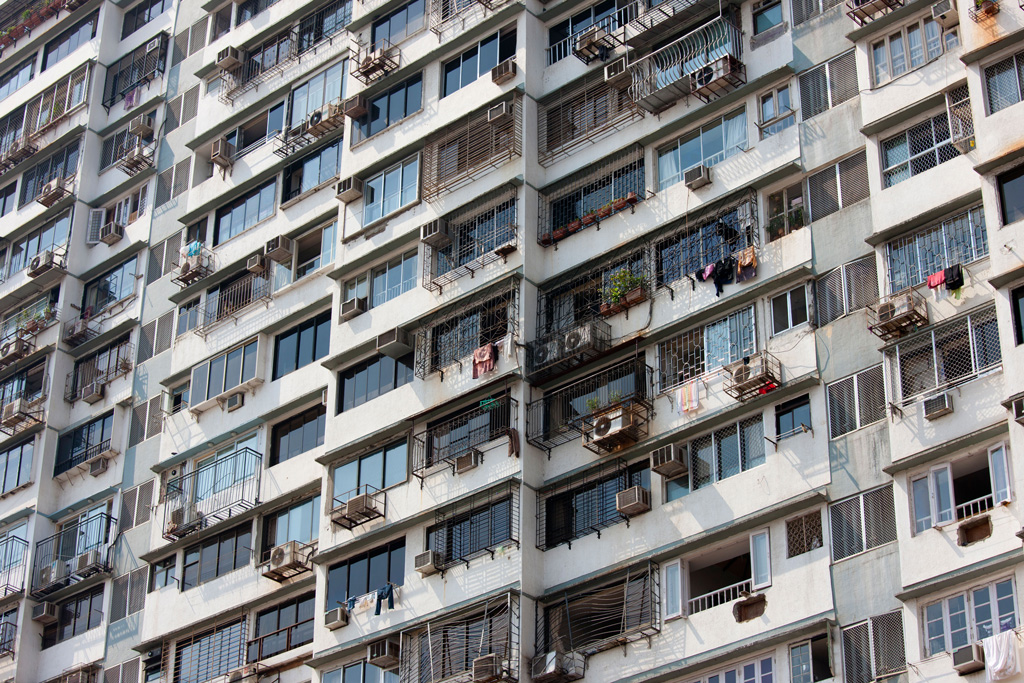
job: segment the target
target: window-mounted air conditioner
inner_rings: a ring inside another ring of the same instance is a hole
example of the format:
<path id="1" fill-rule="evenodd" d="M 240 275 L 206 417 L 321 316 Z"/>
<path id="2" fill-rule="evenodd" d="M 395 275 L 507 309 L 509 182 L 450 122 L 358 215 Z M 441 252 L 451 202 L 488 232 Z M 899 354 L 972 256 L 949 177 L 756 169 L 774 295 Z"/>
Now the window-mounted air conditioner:
<path id="1" fill-rule="evenodd" d="M 691 190 L 695 190 L 711 183 L 710 172 L 710 168 L 702 164 L 700 164 L 689 169 L 684 172 L 684 185 Z"/>
<path id="2" fill-rule="evenodd" d="M 675 444 L 670 444 L 654 449 L 651 453 L 651 470 L 665 477 L 669 478 L 685 474 L 688 470 L 688 466 L 685 449 Z"/>
<path id="3" fill-rule="evenodd" d="M 219 68 L 226 71 L 241 65 L 242 61 L 241 54 L 238 48 L 232 47 L 226 47 L 219 51 L 217 57 L 215 64 Z"/>
<path id="4" fill-rule="evenodd" d="M 442 566 L 441 554 L 436 551 L 430 550 L 416 555 L 414 559 L 414 567 L 417 572 L 424 576 L 432 575 L 440 571 Z"/>
<path id="5" fill-rule="evenodd" d="M 356 177 L 350 177 L 340 181 L 337 186 L 337 198 L 341 201 L 347 204 L 359 199 L 363 196 L 363 181 Z"/>
<path id="6" fill-rule="evenodd" d="M 403 357 L 412 351 L 412 342 L 407 331 L 401 328 L 394 328 L 377 336 L 376 347 L 377 351 L 397 360 Z"/>
<path id="7" fill-rule="evenodd" d="M 929 420 L 933 420 L 953 412 L 953 404 L 951 395 L 947 393 L 941 393 L 941 394 L 928 398 L 923 401 L 924 413 L 925 418 Z"/>
<path id="8" fill-rule="evenodd" d="M 502 102 L 487 109 L 487 122 L 494 125 L 502 124 L 510 120 L 512 116 L 512 106 L 510 102 Z"/>

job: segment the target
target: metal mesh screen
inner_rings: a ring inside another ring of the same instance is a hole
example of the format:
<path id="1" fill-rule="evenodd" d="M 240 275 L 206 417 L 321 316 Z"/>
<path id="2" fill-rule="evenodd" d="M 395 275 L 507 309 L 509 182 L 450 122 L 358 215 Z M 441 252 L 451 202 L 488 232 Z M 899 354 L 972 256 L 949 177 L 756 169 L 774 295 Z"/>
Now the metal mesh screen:
<path id="1" fill-rule="evenodd" d="M 874 673 L 877 678 L 906 670 L 906 659 L 903 626 L 902 612 L 898 610 L 870 618 L 874 656 Z"/>
<path id="2" fill-rule="evenodd" d="M 855 53 L 851 51 L 832 59 L 827 63 L 830 94 L 831 102 L 829 106 L 833 107 L 853 98 L 859 94 L 857 79 Z"/>
<path id="3" fill-rule="evenodd" d="M 161 245 L 163 252 L 163 264 L 161 276 L 169 273 L 179 265 L 181 243 L 182 241 L 182 232 L 177 232 L 168 237 Z"/>
<path id="4" fill-rule="evenodd" d="M 144 440 L 147 405 L 143 403 L 132 408 L 130 421 L 129 436 L 129 447 L 132 447 Z"/>
<path id="5" fill-rule="evenodd" d="M 127 598 L 127 615 L 138 613 L 143 609 L 148 586 L 148 566 L 143 566 L 130 571 Z"/>
<path id="6" fill-rule="evenodd" d="M 843 4 L 843 0 L 794 0 L 793 7 L 793 19 L 794 25 L 798 25 L 836 6 Z"/>
<path id="7" fill-rule="evenodd" d="M 968 264 L 989 254 L 989 248 L 982 205 L 976 207 L 919 231 L 890 241 L 886 246 L 887 269 L 889 292 L 896 293 L 925 282 L 928 275 L 956 264 Z"/>
<path id="8" fill-rule="evenodd" d="M 200 50 L 205 47 L 209 20 L 209 16 L 205 16 L 190 27 L 189 32 L 188 56 L 191 56 Z"/>
<path id="9" fill-rule="evenodd" d="M 892 484 L 863 494 L 864 508 L 865 549 L 877 547 L 896 540 L 896 529 L 894 503 Z"/>
<path id="10" fill-rule="evenodd" d="M 794 557 L 821 547 L 823 543 L 823 533 L 820 509 L 813 512 L 787 521 L 786 525 L 787 541 L 787 557 Z"/>
<path id="11" fill-rule="evenodd" d="M 156 325 L 156 321 L 151 321 L 141 327 L 139 339 L 138 354 L 137 362 L 142 363 L 148 361 L 153 355 Z"/>
<path id="12" fill-rule="evenodd" d="M 140 662 L 140 658 L 137 657 L 121 664 L 121 668 L 120 683 L 138 683 L 141 669 Z"/>
<path id="13" fill-rule="evenodd" d="M 803 119 L 806 120 L 856 96 L 858 92 L 854 51 L 850 51 L 803 73 L 799 78 Z"/>
<path id="14" fill-rule="evenodd" d="M 875 302 L 879 297 L 877 273 L 873 256 L 867 256 L 841 266 L 820 277 L 816 284 L 818 325 L 827 325 L 842 316 L 865 307 Z"/>
<path id="15" fill-rule="evenodd" d="M 155 207 L 159 207 L 168 202 L 171 198 L 171 187 L 173 179 L 173 166 L 158 174 L 156 184 L 155 202 L 154 203 Z"/>
<path id="16" fill-rule="evenodd" d="M 117 577 L 112 580 L 110 613 L 110 622 L 112 623 L 125 618 L 127 614 L 128 593 L 130 574 L 125 574 Z"/>
<path id="17" fill-rule="evenodd" d="M 164 134 L 170 133 L 180 125 L 181 121 L 181 117 L 183 100 L 183 96 L 179 95 L 170 101 L 165 107 Z"/>
<path id="18" fill-rule="evenodd" d="M 160 278 L 163 274 L 161 266 L 164 259 L 165 242 L 161 242 L 149 249 L 149 254 L 147 272 L 147 285 L 151 284 Z"/>
<path id="19" fill-rule="evenodd" d="M 855 376 L 857 387 L 858 425 L 863 426 L 885 419 L 886 401 L 884 374 L 882 364 L 860 372 Z"/>
<path id="20" fill-rule="evenodd" d="M 850 683 L 870 683 L 873 679 L 871 663 L 871 643 L 868 623 L 866 622 L 842 630 L 843 659 L 844 663 L 844 680 Z"/>
<path id="21" fill-rule="evenodd" d="M 138 492 L 138 488 L 130 488 L 122 494 L 121 505 L 121 511 L 119 519 L 120 527 L 120 531 L 125 531 L 135 527 L 135 515 L 137 504 Z"/>
<path id="22" fill-rule="evenodd" d="M 964 84 L 946 92 L 947 112 L 949 116 L 951 139 L 952 143 L 966 143 L 969 147 L 973 147 L 974 133 L 974 125 L 968 86 Z"/>
<path id="23" fill-rule="evenodd" d="M 807 178 L 807 189 L 810 217 L 811 221 L 816 221 L 867 197 L 869 193 L 866 169 L 866 152 L 862 151 L 814 174 Z"/>
<path id="24" fill-rule="evenodd" d="M 149 521 L 151 517 L 151 507 L 155 482 L 154 480 L 150 480 L 138 486 L 138 497 L 135 521 L 136 526 L 143 524 Z"/>
<path id="25" fill-rule="evenodd" d="M 178 162 L 174 167 L 174 177 L 172 185 L 172 197 L 177 197 L 188 189 L 189 185 L 190 169 L 190 158 Z"/>
<path id="26" fill-rule="evenodd" d="M 833 560 L 837 561 L 858 553 L 864 550 L 862 531 L 861 502 L 860 496 L 833 504 L 830 508 L 831 535 Z"/>
<path id="27" fill-rule="evenodd" d="M 859 153 L 838 162 L 838 171 L 842 206 L 849 206 L 868 197 L 870 193 L 869 189 L 866 158 L 866 153 Z"/>
<path id="28" fill-rule="evenodd" d="M 1018 54 L 1007 58 L 985 68 L 984 75 L 989 114 L 992 114 L 1021 101 L 1023 95 L 1021 79 L 1018 74 L 1024 72 L 1024 54 Z"/>
<path id="29" fill-rule="evenodd" d="M 174 321 L 174 312 L 170 311 L 156 320 L 156 329 L 153 355 L 159 355 L 170 348 Z"/>
<path id="30" fill-rule="evenodd" d="M 185 123 L 195 118 L 198 113 L 198 106 L 200 90 L 200 86 L 196 85 L 184 93 L 181 109 L 181 123 Z"/>
<path id="31" fill-rule="evenodd" d="M 162 432 L 163 418 L 163 414 L 161 408 L 161 396 L 158 395 L 150 399 L 148 405 L 148 415 L 146 431 L 146 440 Z"/>
<path id="32" fill-rule="evenodd" d="M 810 215 L 812 221 L 818 220 L 834 213 L 840 209 L 840 201 L 838 187 L 837 166 L 830 166 L 808 177 L 807 181 Z"/>

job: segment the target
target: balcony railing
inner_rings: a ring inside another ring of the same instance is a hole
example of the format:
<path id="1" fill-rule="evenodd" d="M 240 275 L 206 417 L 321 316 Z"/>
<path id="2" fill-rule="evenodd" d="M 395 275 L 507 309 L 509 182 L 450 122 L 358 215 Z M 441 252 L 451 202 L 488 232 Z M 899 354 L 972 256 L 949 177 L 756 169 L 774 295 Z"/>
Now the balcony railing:
<path id="1" fill-rule="evenodd" d="M 183 288 L 189 286 L 213 273 L 215 269 L 213 252 L 197 241 L 193 241 L 184 248 L 185 255 L 181 260 L 176 276 L 171 280 Z"/>
<path id="2" fill-rule="evenodd" d="M 58 533 L 36 544 L 31 596 L 37 600 L 65 586 L 75 583 L 95 574 L 109 571 L 108 558 L 109 545 L 116 534 L 117 520 L 106 512 L 64 525 Z"/>
<path id="3" fill-rule="evenodd" d="M 494 11 L 509 0 L 429 0 L 427 4 L 429 9 L 429 21 L 430 29 L 443 41 L 447 32 L 449 38 L 459 32 L 465 32 L 482 20 L 488 11 Z M 377 6 L 380 0 L 362 0 L 369 10 Z"/>
<path id="4" fill-rule="evenodd" d="M 551 65 L 569 56 L 575 56 L 588 65 L 604 53 L 606 59 L 612 50 L 621 45 L 622 32 L 618 29 L 637 17 L 638 3 L 633 3 L 555 43 L 547 48 L 547 64 Z"/>
<path id="5" fill-rule="evenodd" d="M 0 344 L 18 338 L 31 338 L 58 322 L 58 315 L 56 310 L 47 298 L 39 300 L 34 304 L 19 311 L 15 316 L 4 323 L 5 335 L 0 340 Z"/>
<path id="6" fill-rule="evenodd" d="M 752 591 L 752 580 L 748 579 L 688 600 L 688 614 L 695 614 L 702 611 L 737 600 Z"/>
<path id="7" fill-rule="evenodd" d="M 995 500 L 993 494 L 986 494 L 986 495 L 956 506 L 956 520 L 961 521 L 981 514 L 991 509 L 995 506 Z"/>
<path id="8" fill-rule="evenodd" d="M 85 64 L 28 102 L 25 111 L 25 134 L 32 136 L 39 136 L 54 128 L 86 104 L 86 94 L 89 90 L 89 65 Z"/>
<path id="9" fill-rule="evenodd" d="M 903 0 L 850 0 L 846 3 L 847 9 L 847 15 L 856 23 L 862 27 L 881 17 L 902 7 L 904 4 Z"/>
<path id="10" fill-rule="evenodd" d="M 0 143 L 0 174 L 1 176 L 32 156 L 38 151 L 37 145 L 30 139 L 28 135 L 22 134 L 6 142 L 6 144 Z"/>
<path id="11" fill-rule="evenodd" d="M 109 459 L 117 456 L 117 451 L 112 448 L 111 440 L 109 438 L 97 443 L 74 449 L 67 455 L 56 460 L 54 467 L 54 473 L 55 477 L 76 468 L 88 466 L 100 459 Z"/>
<path id="12" fill-rule="evenodd" d="M 259 503 L 263 457 L 253 449 L 243 448 L 225 456 L 217 457 L 194 471 L 172 479 L 168 482 L 164 505 L 164 538 L 173 541 L 243 513 Z"/>
<path id="13" fill-rule="evenodd" d="M 628 66 L 633 79 L 629 89 L 632 100 L 646 110 L 656 113 L 668 108 L 680 99 L 692 94 L 706 101 L 734 89 L 745 82 L 745 71 L 741 59 L 742 34 L 739 29 L 723 17 L 718 18 Z"/>
<path id="14" fill-rule="evenodd" d="M 6 656 L 15 657 L 15 649 L 17 630 L 16 624 L 9 622 L 2 622 L 0 625 L 0 657 Z"/>
<path id="15" fill-rule="evenodd" d="M 333 522 L 346 529 L 350 529 L 376 519 L 383 519 L 386 513 L 386 493 L 370 485 L 363 485 L 335 497 L 330 515 Z"/>
<path id="16" fill-rule="evenodd" d="M 875 303 L 868 306 L 868 329 L 886 342 L 895 339 L 928 325 L 927 306 L 923 296 L 914 289 L 909 289 L 898 293 L 882 297 Z"/>
<path id="17" fill-rule="evenodd" d="M 12 535 L 0 543 L 0 597 L 23 592 L 26 588 L 25 578 L 28 554 L 28 542 Z"/>
<path id="18" fill-rule="evenodd" d="M 507 436 L 510 440 L 509 452 L 515 449 L 518 455 L 518 402 L 506 394 L 499 397 L 483 400 L 477 407 L 430 427 L 414 436 L 412 473 L 422 481 L 425 476 L 446 466 L 452 469 L 453 474 L 460 472 L 463 467 L 472 468 L 480 456 L 477 449 L 488 443 Z"/>
<path id="19" fill-rule="evenodd" d="M 41 388 L 32 392 L 20 391 L 4 397 L 5 402 L 0 409 L 0 432 L 8 436 L 12 436 L 30 427 L 43 422 L 45 417 L 45 405 L 48 394 L 49 378 L 44 375 Z"/>
<path id="20" fill-rule="evenodd" d="M 90 360 L 79 362 L 73 371 L 69 373 L 66 378 L 64 398 L 66 402 L 73 403 L 79 399 L 94 404 L 103 398 L 105 387 L 119 377 L 125 377 L 134 369 L 135 345 L 129 342 L 124 342 L 105 352 L 103 361 Z"/>
<path id="21" fill-rule="evenodd" d="M 231 104 L 235 98 L 251 89 L 255 88 L 262 82 L 281 72 L 291 63 L 299 57 L 297 36 L 293 29 L 277 35 L 273 38 L 249 51 L 242 63 L 229 71 L 222 72 L 226 87 L 219 98 L 224 103 Z M 273 58 L 264 58 L 264 55 L 274 54 Z"/>
<path id="22" fill-rule="evenodd" d="M 632 17 L 625 30 L 626 43 L 634 49 L 642 49 L 670 38 L 681 27 L 694 24 L 702 18 L 719 13 L 720 5 L 712 0 L 664 0 L 660 3 L 655 0 L 636 0 L 628 7 Z"/>
<path id="23" fill-rule="evenodd" d="M 133 177 L 153 167 L 155 162 L 155 142 L 145 143 L 139 142 L 124 147 L 118 151 L 116 167 L 129 176 Z"/>
<path id="24" fill-rule="evenodd" d="M 782 385 L 783 377 L 781 364 L 777 357 L 766 351 L 761 351 L 729 365 L 725 369 L 727 374 L 723 386 L 725 392 L 738 401 L 744 402 L 773 391 Z"/>
<path id="25" fill-rule="evenodd" d="M 236 319 L 251 306 L 260 303 L 268 304 L 272 293 L 271 280 L 263 274 L 247 273 L 240 279 L 221 289 L 216 297 L 207 297 L 206 304 L 199 310 L 199 320 L 195 330 L 196 335 L 204 337 L 214 328 L 228 319 Z"/>
<path id="26" fill-rule="evenodd" d="M 351 65 L 351 74 L 366 85 L 370 84 L 388 75 L 399 67 L 401 57 L 399 49 L 383 38 L 370 45 L 357 47 L 356 56 Z"/>
<path id="27" fill-rule="evenodd" d="M 84 314 L 63 323 L 61 337 L 62 341 L 70 347 L 74 348 L 98 336 L 100 332 L 100 320 L 92 315 L 90 311 L 89 315 Z"/>
<path id="28" fill-rule="evenodd" d="M 585 363 L 605 353 L 611 347 L 612 335 L 610 324 L 600 319 L 592 319 L 566 329 L 555 330 L 527 344 L 527 367 L 531 383 L 542 383 L 548 379 Z"/>

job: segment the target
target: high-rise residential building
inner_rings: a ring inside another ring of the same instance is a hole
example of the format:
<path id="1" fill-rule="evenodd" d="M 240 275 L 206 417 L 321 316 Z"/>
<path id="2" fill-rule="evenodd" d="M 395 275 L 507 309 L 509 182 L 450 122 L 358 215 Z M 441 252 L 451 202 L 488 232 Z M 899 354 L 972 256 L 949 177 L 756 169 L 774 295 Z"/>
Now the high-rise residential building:
<path id="1" fill-rule="evenodd" d="M 1024 7 L 1015 0 L 329 0 L 6 0 L 0 17 L 0 683 L 680 683 L 946 683 L 1022 679 L 1006 661 L 1019 656 L 1024 563 Z"/>

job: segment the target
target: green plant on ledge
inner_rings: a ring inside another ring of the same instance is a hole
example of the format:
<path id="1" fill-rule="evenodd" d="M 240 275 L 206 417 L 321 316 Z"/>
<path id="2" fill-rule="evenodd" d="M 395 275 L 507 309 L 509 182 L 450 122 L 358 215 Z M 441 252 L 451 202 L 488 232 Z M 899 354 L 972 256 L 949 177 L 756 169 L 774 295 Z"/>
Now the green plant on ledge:
<path id="1" fill-rule="evenodd" d="M 605 299 L 608 303 L 615 305 L 620 304 L 626 297 L 628 293 L 644 286 L 644 281 L 643 276 L 635 274 L 625 267 L 613 273 L 609 279 L 609 284 L 604 293 Z"/>

